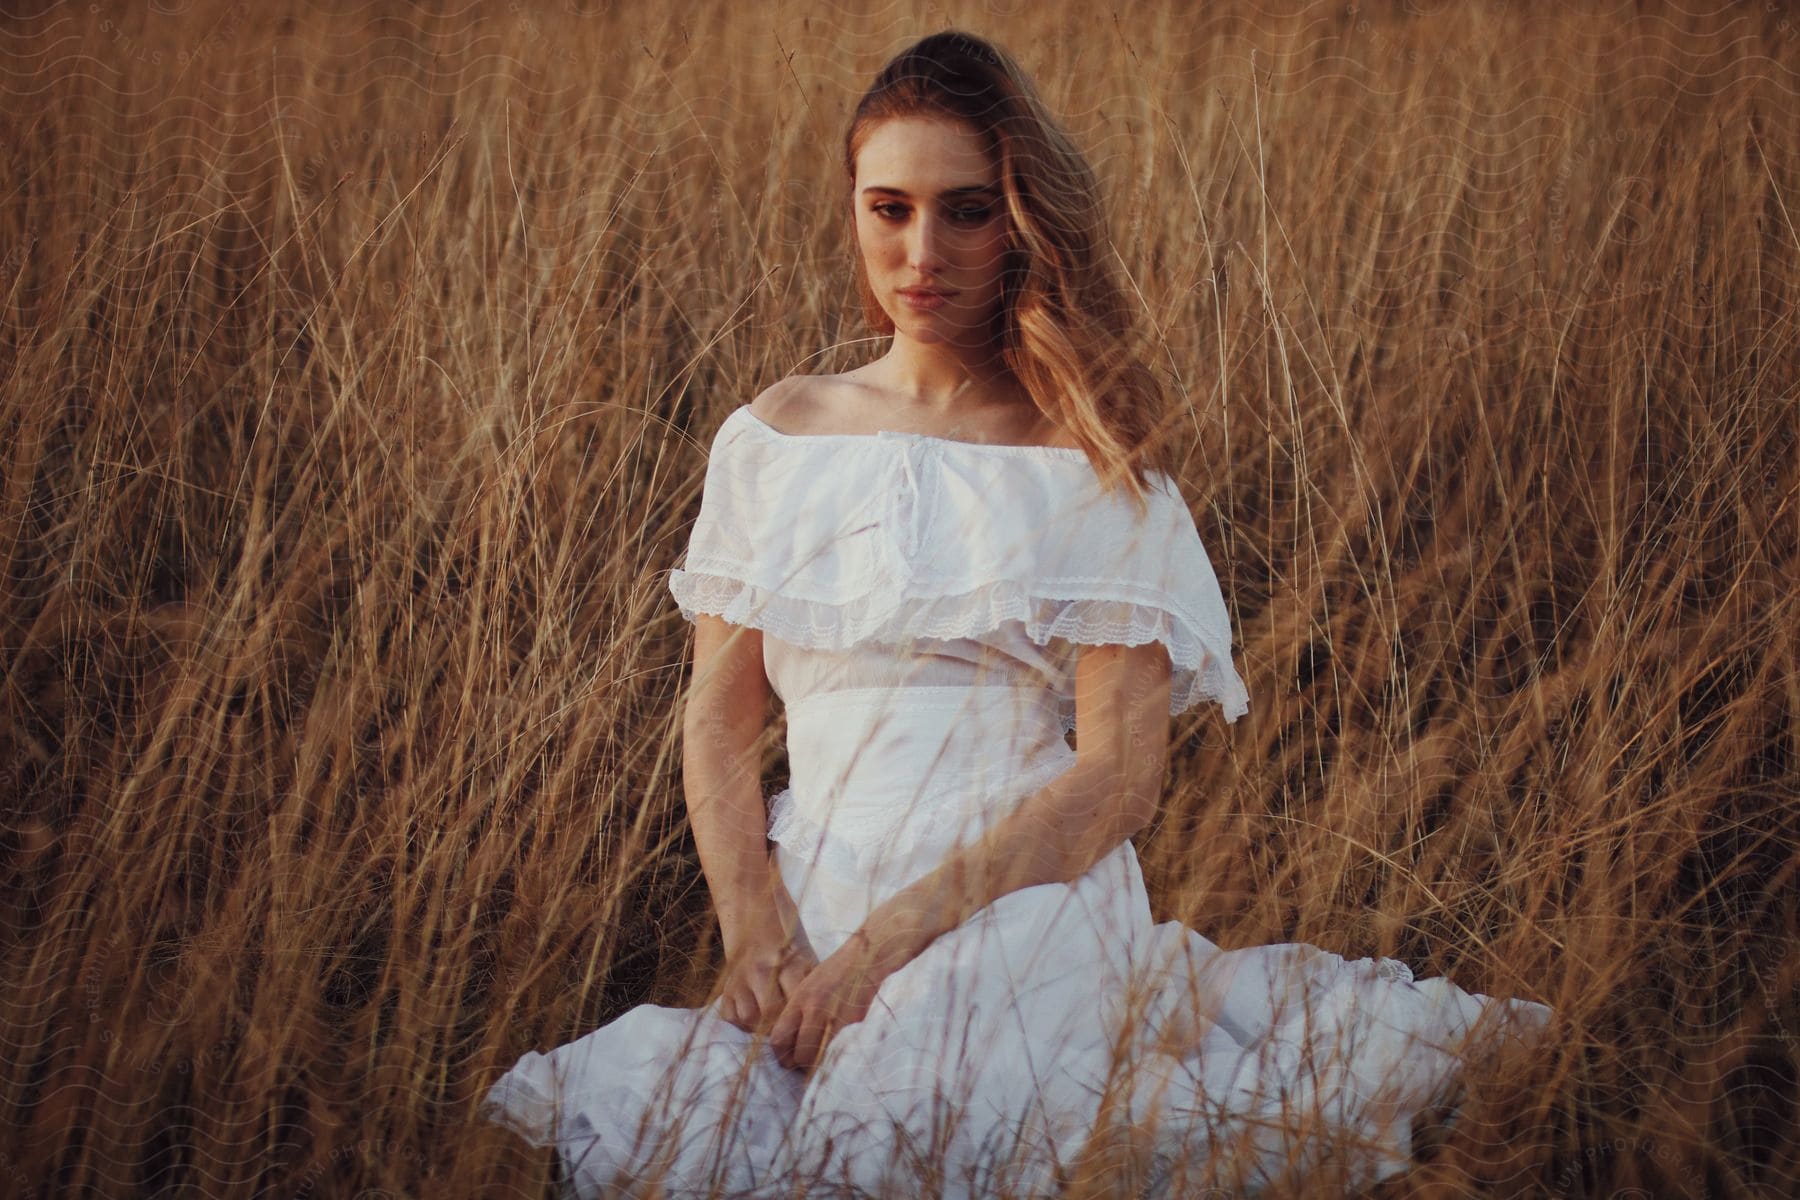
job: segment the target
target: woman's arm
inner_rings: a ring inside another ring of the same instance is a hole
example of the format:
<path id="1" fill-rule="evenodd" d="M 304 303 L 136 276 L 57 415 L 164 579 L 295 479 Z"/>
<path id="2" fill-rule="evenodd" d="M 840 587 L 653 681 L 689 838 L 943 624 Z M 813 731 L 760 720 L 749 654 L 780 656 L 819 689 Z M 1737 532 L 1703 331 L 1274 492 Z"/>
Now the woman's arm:
<path id="1" fill-rule="evenodd" d="M 763 665 L 761 630 L 731 624 L 715 615 L 696 614 L 690 683 L 683 715 L 683 767 L 685 795 L 695 842 L 729 953 L 743 925 L 768 913 L 774 901 L 775 870 L 768 852 L 766 815 L 762 793 L 760 741 L 767 728 L 770 689 Z"/>
<path id="2" fill-rule="evenodd" d="M 1170 721 L 1171 665 L 1165 646 L 1153 641 L 1137 646 L 1109 645 L 1084 647 L 1077 662 L 1075 689 L 1077 716 L 1077 762 L 989 829 L 983 838 L 949 855 L 934 869 L 875 908 L 856 933 L 882 961 L 909 961 L 933 941 L 1003 895 L 1034 884 L 1072 881 L 1154 819 L 1166 773 Z"/>
<path id="3" fill-rule="evenodd" d="M 882 980 L 912 960 L 933 941 L 1003 895 L 1032 884 L 1073 881 L 1154 817 L 1165 775 L 1168 753 L 1171 664 L 1164 646 L 1155 642 L 1133 647 L 1110 645 L 1084 648 L 1076 669 L 1077 762 L 989 829 L 982 839 L 948 855 L 943 863 L 875 908 L 851 937 L 806 978 L 789 1000 L 771 1032 L 772 1047 L 782 1065 L 810 1070 L 838 1027 L 861 1020 Z"/>

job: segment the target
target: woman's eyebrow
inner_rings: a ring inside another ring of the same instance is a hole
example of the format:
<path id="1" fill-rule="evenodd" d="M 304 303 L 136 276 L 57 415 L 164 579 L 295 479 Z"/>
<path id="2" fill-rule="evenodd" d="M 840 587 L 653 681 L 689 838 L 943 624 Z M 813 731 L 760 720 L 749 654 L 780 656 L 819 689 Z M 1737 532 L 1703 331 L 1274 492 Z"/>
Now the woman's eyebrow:
<path id="1" fill-rule="evenodd" d="M 999 194 L 996 185 L 967 185 L 944 190 L 939 196 L 951 197 L 969 194 Z M 870 186 L 862 189 L 863 194 L 875 193 L 910 198 L 909 194 L 901 189 L 884 186 Z"/>

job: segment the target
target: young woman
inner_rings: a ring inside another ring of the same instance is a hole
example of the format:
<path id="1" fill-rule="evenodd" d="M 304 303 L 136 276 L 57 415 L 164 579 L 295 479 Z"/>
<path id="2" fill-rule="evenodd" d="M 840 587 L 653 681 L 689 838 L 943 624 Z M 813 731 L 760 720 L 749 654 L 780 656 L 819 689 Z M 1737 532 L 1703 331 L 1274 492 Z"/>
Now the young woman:
<path id="1" fill-rule="evenodd" d="M 1408 1166 L 1411 1120 L 1455 1082 L 1457 1041 L 1485 1014 L 1542 1025 L 1545 1006 L 1472 995 L 1387 959 L 1350 961 L 1303 943 L 1225 951 L 1174 921 L 1153 925 L 1130 837 L 1154 817 L 1164 776 L 1171 715 L 1213 700 L 1232 721 L 1248 707 L 1215 574 L 1163 454 L 1163 395 L 1131 354 L 1131 311 L 1109 266 L 1095 177 L 1011 58 L 987 41 L 951 31 L 925 38 L 887 64 L 859 104 L 846 134 L 845 161 L 864 315 L 892 341 L 883 357 L 839 376 L 786 378 L 726 416 L 712 442 L 701 509 L 670 591 L 696 631 L 684 726 L 684 781 L 694 835 L 722 928 L 727 961 L 716 999 L 700 1010 L 644 1005 L 548 1054 L 528 1053 L 488 1091 L 483 1111 L 558 1151 L 569 1191 L 584 1196 L 653 1176 L 673 1195 L 885 1194 L 935 1180 L 949 1196 L 1053 1192 L 1108 1120 L 1150 1131 L 1157 1188 L 1171 1187 L 1172 1168 L 1242 1190 L 1329 1152 L 1357 1184 Z M 785 703 L 791 781 L 765 804 L 755 753 L 771 689 Z"/>

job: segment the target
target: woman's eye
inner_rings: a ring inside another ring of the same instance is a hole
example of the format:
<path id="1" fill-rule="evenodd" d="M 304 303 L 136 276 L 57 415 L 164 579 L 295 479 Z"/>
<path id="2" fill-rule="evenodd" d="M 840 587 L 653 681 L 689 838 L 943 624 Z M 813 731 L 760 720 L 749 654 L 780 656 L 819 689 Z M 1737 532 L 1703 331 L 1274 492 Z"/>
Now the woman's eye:
<path id="1" fill-rule="evenodd" d="M 961 222 L 972 225 L 984 222 L 994 213 L 991 205 L 953 210 L 951 215 Z M 888 220 L 898 220 L 903 218 L 907 211 L 904 206 L 891 203 L 883 203 L 872 206 L 871 210 L 879 216 Z"/>

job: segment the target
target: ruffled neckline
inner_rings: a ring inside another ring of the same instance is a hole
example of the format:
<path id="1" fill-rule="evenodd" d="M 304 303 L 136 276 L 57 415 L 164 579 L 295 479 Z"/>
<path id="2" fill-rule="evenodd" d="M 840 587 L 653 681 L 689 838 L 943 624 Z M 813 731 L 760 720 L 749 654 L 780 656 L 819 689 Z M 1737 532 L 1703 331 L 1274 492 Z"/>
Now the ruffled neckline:
<path id="1" fill-rule="evenodd" d="M 1042 457 L 1047 461 L 1064 461 L 1085 466 L 1089 464 L 1087 452 L 1080 448 L 1033 444 L 985 443 L 903 431 L 883 430 L 868 434 L 849 433 L 794 434 L 779 430 L 762 420 L 746 404 L 733 411 L 726 420 L 738 420 L 775 444 L 817 443 L 821 446 L 849 442 L 879 443 L 889 439 L 901 439 L 960 452 L 1037 457 Z"/>
<path id="2" fill-rule="evenodd" d="M 978 639 L 1014 621 L 1035 645 L 1164 643 L 1170 654 L 1172 715 L 1205 698 L 1218 699 L 1230 720 L 1247 707 L 1247 695 L 1230 662 L 1231 629 L 1220 588 L 1184 498 L 1165 473 L 1144 513 L 1115 495 L 1103 494 L 1083 451 L 1065 447 L 978 443 L 893 431 L 858 434 L 784 434 L 740 405 L 719 425 L 708 458 L 702 504 L 681 566 L 671 571 L 668 586 L 687 620 L 704 611 L 810 650 L 842 651 L 865 642 L 906 646 L 922 640 Z M 1069 679 L 1054 679 L 1066 730 L 1075 713 Z"/>

